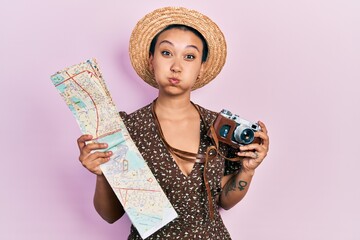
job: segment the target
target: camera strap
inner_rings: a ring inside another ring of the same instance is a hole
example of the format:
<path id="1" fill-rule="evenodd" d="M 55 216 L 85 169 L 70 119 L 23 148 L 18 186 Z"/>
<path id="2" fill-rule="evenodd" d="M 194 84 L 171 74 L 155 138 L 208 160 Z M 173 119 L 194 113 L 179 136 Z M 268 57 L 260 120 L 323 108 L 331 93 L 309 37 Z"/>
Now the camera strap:
<path id="1" fill-rule="evenodd" d="M 155 123 L 159 132 L 162 141 L 165 146 L 171 154 L 180 158 L 180 159 L 195 163 L 205 163 L 206 161 L 206 155 L 208 154 L 194 153 L 178 149 L 173 147 L 167 142 L 165 138 L 159 121 L 157 115 L 155 111 L 156 99 L 155 99 L 152 104 L 151 108 L 153 117 L 154 117 Z M 195 104 L 191 102 L 191 104 L 195 107 L 199 114 L 202 121 L 205 123 L 205 122 L 198 108 Z M 213 159 L 216 155 L 214 150 L 210 155 L 212 156 L 211 159 Z"/>
<path id="2" fill-rule="evenodd" d="M 211 191 L 207 175 L 208 169 L 208 165 L 209 161 L 213 159 L 218 155 L 227 160 L 234 161 L 240 161 L 241 159 L 240 157 L 230 158 L 224 156 L 219 150 L 219 142 L 214 129 L 213 125 L 208 126 L 202 115 L 198 106 L 192 102 L 191 103 L 196 109 L 200 115 L 201 121 L 205 124 L 205 128 L 208 129 L 208 135 L 211 139 L 214 145 L 207 147 L 206 154 L 197 153 L 193 153 L 178 149 L 173 147 L 167 142 L 165 138 L 159 121 L 155 111 L 156 99 L 152 103 L 151 109 L 154 119 L 162 141 L 165 146 L 171 154 L 183 160 L 195 163 L 199 163 L 204 164 L 203 178 L 207 194 L 208 199 L 210 219 L 213 220 L 214 218 L 214 208 L 213 204 Z"/>

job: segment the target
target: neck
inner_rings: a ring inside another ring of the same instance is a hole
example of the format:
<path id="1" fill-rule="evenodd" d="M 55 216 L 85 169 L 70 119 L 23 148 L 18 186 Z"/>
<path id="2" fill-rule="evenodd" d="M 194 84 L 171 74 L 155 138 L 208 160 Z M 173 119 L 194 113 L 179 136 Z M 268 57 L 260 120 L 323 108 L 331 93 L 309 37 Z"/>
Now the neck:
<path id="1" fill-rule="evenodd" d="M 186 96 L 172 96 L 170 97 L 159 94 L 156 102 L 157 108 L 159 108 L 163 110 L 171 111 L 175 112 L 187 110 L 190 108 L 192 108 L 192 105 L 190 99 L 190 95 Z"/>
<path id="2" fill-rule="evenodd" d="M 183 97 L 164 97 L 160 95 L 159 95 L 156 101 L 155 111 L 157 115 L 161 118 L 182 118 L 182 117 L 187 115 L 195 110 L 196 111 L 192 104 L 190 100 L 190 97 L 185 98 Z"/>

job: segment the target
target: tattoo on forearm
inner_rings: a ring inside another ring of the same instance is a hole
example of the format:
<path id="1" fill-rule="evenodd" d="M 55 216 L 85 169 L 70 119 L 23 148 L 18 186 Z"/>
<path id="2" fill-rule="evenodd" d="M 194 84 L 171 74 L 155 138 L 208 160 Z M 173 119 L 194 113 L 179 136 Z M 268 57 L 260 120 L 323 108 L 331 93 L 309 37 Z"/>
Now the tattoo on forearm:
<path id="1" fill-rule="evenodd" d="M 240 191 L 243 191 L 247 185 L 248 183 L 245 181 L 240 180 L 238 184 L 238 187 Z"/>
<path id="2" fill-rule="evenodd" d="M 225 186 L 225 196 L 229 193 L 227 192 L 234 191 L 236 187 L 236 183 L 234 178 L 231 178 L 227 184 Z"/>
<path id="3" fill-rule="evenodd" d="M 246 190 L 245 189 L 248 184 L 246 181 L 240 180 L 237 185 L 235 178 L 231 178 L 233 179 L 230 179 L 228 183 L 225 186 L 225 196 L 231 191 L 235 191 L 237 187 L 240 191 Z"/>

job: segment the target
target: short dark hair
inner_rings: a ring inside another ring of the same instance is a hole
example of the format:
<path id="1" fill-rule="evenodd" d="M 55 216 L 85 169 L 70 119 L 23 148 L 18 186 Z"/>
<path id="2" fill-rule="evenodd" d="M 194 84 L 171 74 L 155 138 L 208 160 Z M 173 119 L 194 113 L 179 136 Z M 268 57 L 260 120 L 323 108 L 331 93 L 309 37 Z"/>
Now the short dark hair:
<path id="1" fill-rule="evenodd" d="M 155 36 L 152 40 L 150 46 L 149 52 L 152 56 L 154 55 L 155 47 L 158 38 L 160 34 L 168 30 L 173 29 L 179 29 L 185 31 L 189 31 L 193 33 L 198 37 L 199 37 L 202 42 L 203 46 L 202 59 L 202 63 L 206 62 L 208 54 L 208 45 L 205 39 L 201 33 L 195 29 L 186 25 L 178 24 L 171 24 L 173 25 L 169 25 L 157 34 Z"/>

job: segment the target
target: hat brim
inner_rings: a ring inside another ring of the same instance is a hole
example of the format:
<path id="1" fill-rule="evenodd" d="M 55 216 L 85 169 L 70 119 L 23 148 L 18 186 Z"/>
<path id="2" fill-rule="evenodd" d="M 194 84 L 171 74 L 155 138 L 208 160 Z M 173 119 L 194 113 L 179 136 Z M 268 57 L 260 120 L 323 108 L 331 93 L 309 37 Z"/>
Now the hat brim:
<path id="1" fill-rule="evenodd" d="M 164 8 L 157 9 L 143 17 L 136 25 L 130 37 L 129 52 L 131 63 L 137 74 L 146 82 L 150 85 L 156 88 L 158 87 L 153 74 L 150 70 L 149 65 L 149 51 L 151 42 L 156 35 L 169 25 L 176 24 L 180 24 L 192 27 L 201 33 L 205 39 L 208 45 L 208 56 L 204 66 L 204 70 L 202 76 L 195 83 L 192 89 L 194 90 L 205 85 L 215 78 L 220 72 L 225 63 L 227 51 L 225 38 L 219 27 L 208 17 L 194 10 L 187 9 L 182 7 L 166 7 Z"/>

